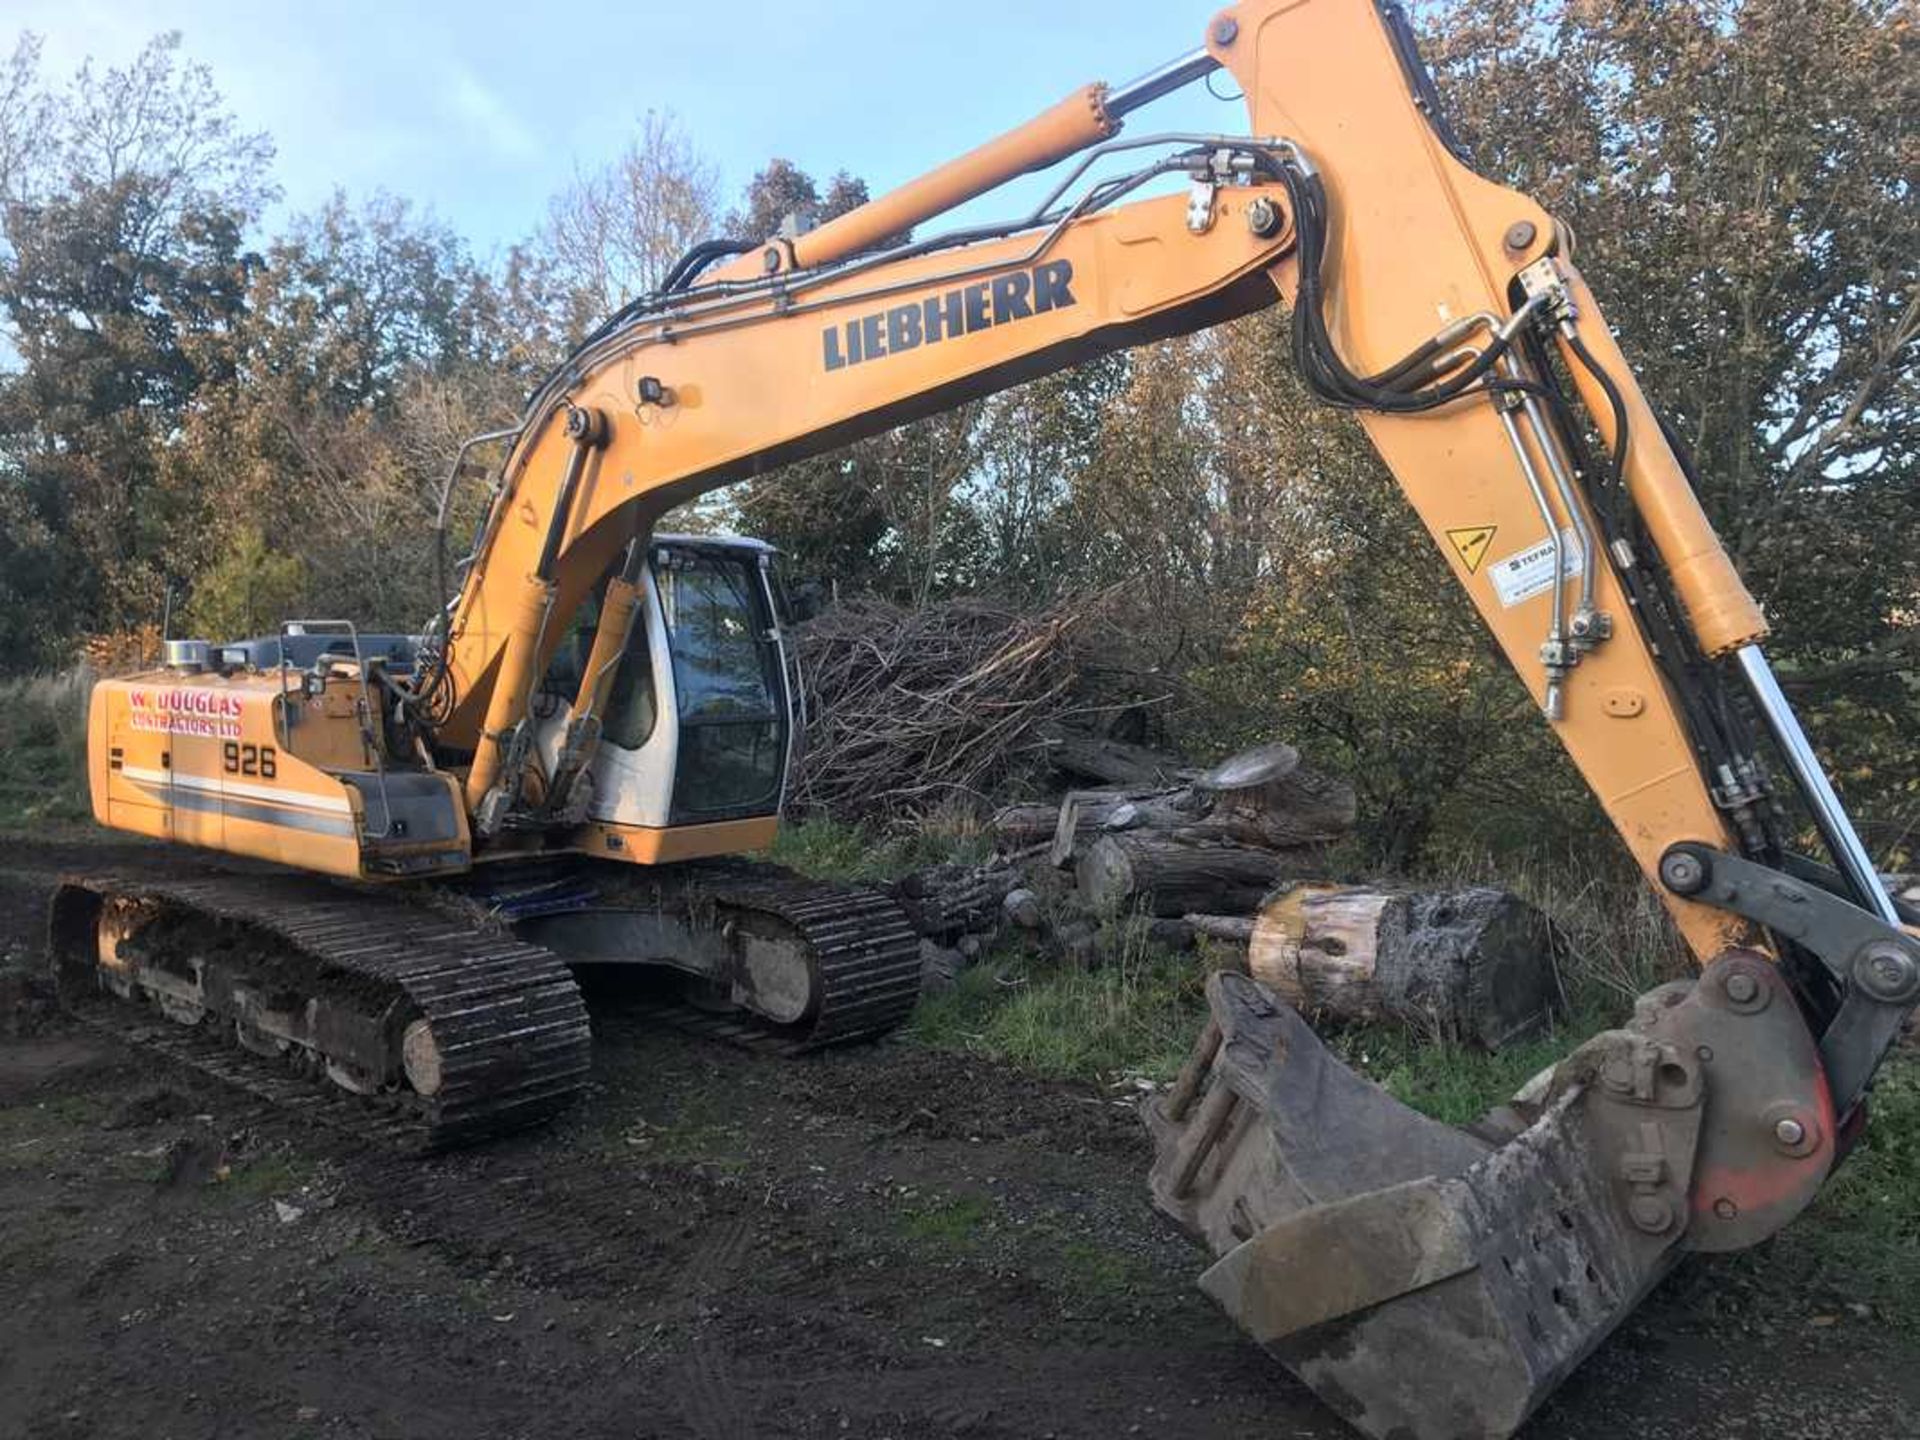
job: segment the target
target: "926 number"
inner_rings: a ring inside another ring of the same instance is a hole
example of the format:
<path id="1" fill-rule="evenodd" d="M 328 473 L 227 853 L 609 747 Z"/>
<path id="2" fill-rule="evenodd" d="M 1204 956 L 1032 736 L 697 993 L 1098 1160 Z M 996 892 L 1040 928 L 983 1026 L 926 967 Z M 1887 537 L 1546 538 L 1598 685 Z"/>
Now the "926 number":
<path id="1" fill-rule="evenodd" d="M 260 746 L 229 741 L 222 747 L 223 769 L 228 773 L 270 779 L 277 777 L 276 752 L 272 746 Z"/>

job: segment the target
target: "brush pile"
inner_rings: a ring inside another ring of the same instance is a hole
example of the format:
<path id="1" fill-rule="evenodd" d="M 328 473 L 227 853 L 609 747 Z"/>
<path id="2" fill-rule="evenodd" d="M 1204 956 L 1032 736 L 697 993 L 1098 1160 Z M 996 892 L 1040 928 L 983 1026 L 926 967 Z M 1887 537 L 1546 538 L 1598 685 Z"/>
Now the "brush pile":
<path id="1" fill-rule="evenodd" d="M 871 597 L 847 599 L 796 629 L 809 718 L 806 749 L 791 795 L 796 808 L 888 822 L 1002 791 L 1010 782 L 1045 771 L 1064 731 L 1089 728 L 1100 714 L 1138 704 L 1137 686 L 1129 693 L 1090 658 L 1095 633 L 1102 625 L 1105 596 L 1068 600 L 1031 615 L 975 598 L 908 610 Z M 1104 683 L 1112 694 L 1094 693 Z"/>

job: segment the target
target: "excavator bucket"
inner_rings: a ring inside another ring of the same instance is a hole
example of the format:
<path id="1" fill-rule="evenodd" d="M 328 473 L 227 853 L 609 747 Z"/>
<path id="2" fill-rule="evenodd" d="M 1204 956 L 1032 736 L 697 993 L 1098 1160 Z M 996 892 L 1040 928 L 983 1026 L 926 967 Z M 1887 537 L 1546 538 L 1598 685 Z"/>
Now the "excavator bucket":
<path id="1" fill-rule="evenodd" d="M 1146 1111 L 1157 1154 L 1150 1182 L 1155 1202 L 1216 1254 L 1199 1284 L 1246 1331 L 1359 1430 L 1380 1440 L 1505 1440 L 1689 1249 L 1739 1249 L 1777 1228 L 1816 1191 L 1832 1163 L 1833 1120 L 1813 1041 L 1779 973 L 1759 955 L 1734 950 L 1692 981 L 1643 996 L 1628 1027 L 1599 1035 L 1468 1132 L 1422 1117 L 1340 1063 L 1293 1008 L 1244 974 L 1217 973 L 1208 984 L 1211 1020 L 1175 1086 Z"/>

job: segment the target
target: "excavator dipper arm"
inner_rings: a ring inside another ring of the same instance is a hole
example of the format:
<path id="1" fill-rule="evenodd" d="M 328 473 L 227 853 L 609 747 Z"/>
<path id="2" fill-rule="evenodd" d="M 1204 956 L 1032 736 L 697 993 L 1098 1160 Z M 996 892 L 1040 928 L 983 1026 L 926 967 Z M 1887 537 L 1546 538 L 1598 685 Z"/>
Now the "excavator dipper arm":
<path id="1" fill-rule="evenodd" d="M 1684 1250 L 1748 1246 L 1793 1218 L 1823 1183 L 1883 1051 L 1920 990 L 1920 958 L 1757 648 L 1767 628 L 1695 498 L 1684 461 L 1640 391 L 1554 220 L 1528 198 L 1473 174 L 1455 151 L 1397 8 L 1362 0 L 1251 0 L 1214 17 L 1203 48 L 1117 91 L 1088 86 L 1026 125 L 816 231 L 694 255 L 668 288 L 611 318 L 536 395 L 498 481 L 473 564 L 443 628 L 436 746 L 473 757 L 465 793 L 481 838 L 524 803 L 529 696 L 569 616 L 665 511 L 717 486 L 1110 350 L 1213 325 L 1283 300 L 1292 307 L 1294 359 L 1319 397 L 1353 412 L 1701 962 L 1699 979 L 1644 997 L 1630 1026 L 1598 1037 L 1472 1136 L 1425 1121 L 1345 1070 L 1286 1008 L 1245 978 L 1215 978 L 1211 1024 L 1179 1086 L 1154 1109 L 1156 1199 L 1219 1254 L 1203 1283 L 1242 1324 L 1364 1430 L 1383 1437 L 1507 1435 Z M 1247 97 L 1250 134 L 1115 137 L 1127 111 L 1216 67 L 1230 71 Z M 1779 746 L 1832 851 L 1837 871 L 1797 866 L 1781 850 L 1765 771 L 1732 693 L 1737 683 Z M 890 239 L 1011 177 L 1078 155 L 1064 182 L 1027 217 L 924 240 Z M 633 606 L 605 606 L 592 681 L 603 693 Z M 1128 198 L 1169 173 L 1187 178 L 1187 194 Z"/>

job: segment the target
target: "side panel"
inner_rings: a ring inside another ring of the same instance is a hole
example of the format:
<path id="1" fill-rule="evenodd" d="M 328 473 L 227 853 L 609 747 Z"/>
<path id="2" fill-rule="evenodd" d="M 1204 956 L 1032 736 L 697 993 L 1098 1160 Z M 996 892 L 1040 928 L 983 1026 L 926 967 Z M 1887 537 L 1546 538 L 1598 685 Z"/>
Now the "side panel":
<path id="1" fill-rule="evenodd" d="M 640 864 L 657 864 L 744 853 L 763 849 L 772 844 L 778 831 L 778 817 L 769 816 L 750 819 L 666 828 L 593 822 L 571 833 L 567 847 L 594 857 Z"/>
<path id="2" fill-rule="evenodd" d="M 272 720 L 280 692 L 277 682 L 261 678 L 158 673 L 102 682 L 93 691 L 89 751 L 105 750 L 93 758 L 95 816 L 103 825 L 333 874 L 358 877 L 362 870 L 356 800 L 349 787 L 285 751 Z"/>
<path id="3" fill-rule="evenodd" d="M 90 796 L 94 818 L 101 825 L 164 839 L 173 838 L 171 792 L 165 785 L 141 785 L 125 773 L 128 764 L 149 773 L 162 771 L 172 757 L 164 732 L 135 731 L 126 688 L 110 680 L 96 683 L 89 700 L 88 764 Z"/>

